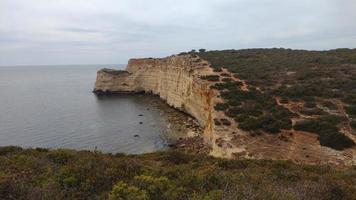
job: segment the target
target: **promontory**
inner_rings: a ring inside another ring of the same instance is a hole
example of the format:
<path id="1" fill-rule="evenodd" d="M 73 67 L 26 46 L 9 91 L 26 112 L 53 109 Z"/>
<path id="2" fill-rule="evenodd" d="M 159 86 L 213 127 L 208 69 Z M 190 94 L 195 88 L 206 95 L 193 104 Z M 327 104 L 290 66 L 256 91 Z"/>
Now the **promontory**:
<path id="1" fill-rule="evenodd" d="M 291 160 L 297 163 L 319 164 L 356 165 L 356 87 L 356 49 L 341 49 L 326 51 L 308 51 L 284 49 L 248 49 L 238 50 L 188 52 L 163 58 L 155 58 L 133 59 L 129 60 L 126 70 L 102 69 L 98 71 L 94 92 L 99 95 L 146 92 L 157 95 L 169 105 L 194 117 L 204 130 L 201 136 L 207 145 L 211 147 L 210 155 L 235 159 L 244 158 L 253 159 Z"/>

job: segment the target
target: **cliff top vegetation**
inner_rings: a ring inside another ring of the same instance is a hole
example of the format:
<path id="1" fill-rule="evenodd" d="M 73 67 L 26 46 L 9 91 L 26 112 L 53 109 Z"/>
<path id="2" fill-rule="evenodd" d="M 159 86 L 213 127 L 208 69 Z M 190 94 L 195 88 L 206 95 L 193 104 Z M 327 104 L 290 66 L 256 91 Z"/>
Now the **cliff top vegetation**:
<path id="1" fill-rule="evenodd" d="M 247 49 L 243 50 L 208 51 L 190 52 L 191 55 L 199 57 L 210 62 L 215 72 L 219 72 L 223 78 L 222 68 L 227 69 L 233 76 L 246 82 L 249 90 L 241 90 L 241 83 L 225 77 L 222 82 L 217 83 L 211 88 L 219 90 L 225 102 L 217 105 L 215 109 L 224 111 L 227 115 L 235 119 L 241 129 L 255 133 L 277 133 L 284 129 L 288 130 L 295 129 L 314 133 L 319 135 L 321 145 L 340 150 L 354 146 L 354 142 L 344 134 L 340 132 L 341 128 L 349 130 L 349 134 L 356 134 L 356 49 L 339 49 L 327 51 L 313 51 L 282 49 Z M 294 128 L 292 120 L 297 121 Z M 214 82 L 218 78 L 214 77 Z"/>

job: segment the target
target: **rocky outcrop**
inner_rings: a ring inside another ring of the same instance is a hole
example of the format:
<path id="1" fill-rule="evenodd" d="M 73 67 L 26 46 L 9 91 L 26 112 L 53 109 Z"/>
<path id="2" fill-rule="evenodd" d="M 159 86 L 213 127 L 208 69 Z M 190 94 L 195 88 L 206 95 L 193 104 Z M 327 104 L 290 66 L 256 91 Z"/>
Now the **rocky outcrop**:
<path id="1" fill-rule="evenodd" d="M 201 126 L 204 127 L 204 137 L 208 143 L 213 143 L 212 120 L 212 112 L 213 100 L 216 93 L 209 88 L 210 83 L 202 80 L 198 77 L 202 75 L 212 73 L 212 69 L 208 65 L 208 64 L 197 57 L 192 57 L 189 55 L 175 56 L 159 59 L 131 59 L 129 62 L 125 71 L 106 69 L 98 70 L 94 92 L 98 94 L 127 93 L 134 93 L 143 92 L 157 94 L 171 106 L 184 112 L 189 114 L 198 120 Z"/>

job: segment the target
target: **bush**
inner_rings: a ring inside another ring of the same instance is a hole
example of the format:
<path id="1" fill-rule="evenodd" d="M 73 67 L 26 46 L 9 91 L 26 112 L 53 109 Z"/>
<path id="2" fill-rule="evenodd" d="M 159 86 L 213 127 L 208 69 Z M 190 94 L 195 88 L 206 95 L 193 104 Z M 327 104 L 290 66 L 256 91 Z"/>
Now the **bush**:
<path id="1" fill-rule="evenodd" d="M 213 71 L 219 73 L 217 72 L 222 72 L 223 71 L 222 68 L 214 68 Z"/>
<path id="2" fill-rule="evenodd" d="M 310 108 L 315 108 L 316 106 L 315 102 L 313 102 L 307 101 L 309 102 L 305 102 L 304 105 L 305 107 Z"/>
<path id="3" fill-rule="evenodd" d="M 193 200 L 216 200 L 223 199 L 223 191 L 221 190 L 212 190 L 205 194 L 198 194 L 194 193 L 192 198 L 190 199 Z"/>
<path id="4" fill-rule="evenodd" d="M 8 154 L 15 153 L 23 150 L 22 149 L 22 148 L 14 146 L 8 146 L 4 147 L 0 147 L 0 156 L 6 155 Z"/>
<path id="5" fill-rule="evenodd" d="M 109 200 L 149 200 L 149 198 L 145 190 L 140 190 L 140 189 L 134 186 L 130 186 L 125 183 L 121 181 L 116 184 L 115 185 L 109 195 Z"/>
<path id="6" fill-rule="evenodd" d="M 208 75 L 206 76 L 201 76 L 200 78 L 204 80 L 212 81 L 213 82 L 220 81 L 220 76 L 216 75 Z"/>
<path id="7" fill-rule="evenodd" d="M 324 131 L 320 136 L 320 144 L 324 146 L 330 147 L 337 150 L 341 150 L 352 147 L 356 144 L 352 140 L 343 134 L 338 132 L 332 132 Z"/>
<path id="8" fill-rule="evenodd" d="M 346 107 L 346 110 L 347 114 L 351 115 L 352 116 L 356 116 L 356 105 L 352 105 L 354 106 L 350 106 Z"/>
<path id="9" fill-rule="evenodd" d="M 238 127 L 243 130 L 249 131 L 253 130 L 257 130 L 257 129 L 261 128 L 261 125 L 257 119 L 249 117 L 246 118 L 238 121 Z"/>
<path id="10" fill-rule="evenodd" d="M 222 118 L 221 121 L 224 126 L 230 126 L 231 124 L 231 123 L 228 119 Z"/>
<path id="11" fill-rule="evenodd" d="M 328 123 L 330 125 L 335 126 L 341 122 L 343 122 L 345 119 L 345 117 L 337 115 L 326 115 L 319 117 L 319 120 L 323 122 Z"/>
<path id="12" fill-rule="evenodd" d="M 283 97 L 280 99 L 280 103 L 285 104 L 289 103 L 289 102 L 288 98 Z"/>
<path id="13" fill-rule="evenodd" d="M 220 111 L 226 111 L 224 110 L 228 109 L 229 105 L 228 107 L 228 104 L 224 103 L 217 103 L 214 108 L 215 110 Z"/>
<path id="14" fill-rule="evenodd" d="M 60 164 L 66 164 L 69 160 L 73 159 L 73 153 L 69 150 L 56 150 L 51 152 L 47 155 L 48 159 L 55 163 Z"/>
<path id="15" fill-rule="evenodd" d="M 328 118 L 330 119 L 307 120 L 296 123 L 294 127 L 295 130 L 299 130 L 304 131 L 315 133 L 319 135 L 320 144 L 337 150 L 342 150 L 354 146 L 355 144 L 351 139 L 339 132 L 338 128 L 336 127 L 337 121 L 335 118 L 331 120 L 332 117 Z"/>
<path id="16" fill-rule="evenodd" d="M 200 54 L 201 53 L 206 52 L 206 49 L 199 49 Z"/>
<path id="17" fill-rule="evenodd" d="M 324 115 L 328 113 L 323 110 L 319 108 L 315 107 L 316 108 L 302 108 L 298 111 L 302 114 L 310 116 L 311 115 Z"/>
<path id="18" fill-rule="evenodd" d="M 180 164 L 184 164 L 189 163 L 190 159 L 189 155 L 185 154 L 181 152 L 174 151 L 170 151 L 165 154 L 164 155 L 162 159 L 163 160 L 171 162 L 171 163 L 179 165 Z"/>
<path id="19" fill-rule="evenodd" d="M 275 119 L 273 116 L 269 115 L 265 115 L 261 117 L 257 120 L 261 123 L 260 124 L 261 129 L 267 132 L 272 133 L 276 133 L 280 132 L 281 129 L 290 129 L 292 124 L 290 120 L 281 118 L 282 119 Z"/>
<path id="20" fill-rule="evenodd" d="M 220 75 L 224 77 L 230 77 L 230 74 L 226 73 L 221 73 Z"/>
<path id="21" fill-rule="evenodd" d="M 222 81 L 225 82 L 231 82 L 234 81 L 230 78 L 223 78 Z"/>
<path id="22" fill-rule="evenodd" d="M 214 84 L 211 88 L 213 89 L 222 90 L 227 90 L 234 91 L 239 89 L 241 85 L 241 83 L 239 82 L 226 82 L 222 83 L 218 83 Z"/>
<path id="23" fill-rule="evenodd" d="M 75 187 L 79 184 L 77 179 L 75 177 L 71 176 L 72 177 L 65 178 L 63 181 L 63 186 L 68 189 L 69 188 L 71 188 Z"/>
<path id="24" fill-rule="evenodd" d="M 356 129 L 356 120 L 355 122 L 354 120 L 350 122 L 350 126 L 355 129 Z"/>
<path id="25" fill-rule="evenodd" d="M 142 189 L 142 190 L 147 191 L 148 196 L 151 197 L 148 199 L 153 199 L 172 200 L 177 199 L 183 195 L 183 189 L 179 187 L 178 187 L 171 181 L 166 177 L 154 177 L 145 175 L 135 176 L 134 181 L 135 185 Z"/>
<path id="26" fill-rule="evenodd" d="M 221 123 L 219 119 L 214 119 L 214 124 L 217 126 L 221 126 Z"/>

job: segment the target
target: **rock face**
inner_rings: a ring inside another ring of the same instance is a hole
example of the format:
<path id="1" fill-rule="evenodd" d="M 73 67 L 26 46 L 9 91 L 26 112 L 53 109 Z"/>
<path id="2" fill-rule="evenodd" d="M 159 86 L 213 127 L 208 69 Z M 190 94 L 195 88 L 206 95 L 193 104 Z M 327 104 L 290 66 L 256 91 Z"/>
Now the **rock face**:
<path id="1" fill-rule="evenodd" d="M 196 118 L 204 129 L 204 136 L 209 143 L 213 142 L 212 123 L 212 100 L 216 94 L 214 91 L 209 89 L 210 83 L 200 80 L 199 76 L 212 73 L 212 70 L 207 63 L 196 57 L 191 57 L 190 55 L 183 56 L 175 56 L 159 59 L 131 59 L 129 62 L 125 71 L 106 69 L 98 70 L 94 92 L 98 94 L 127 93 L 134 93 L 143 92 L 157 94 L 171 106 L 189 114 Z"/>

